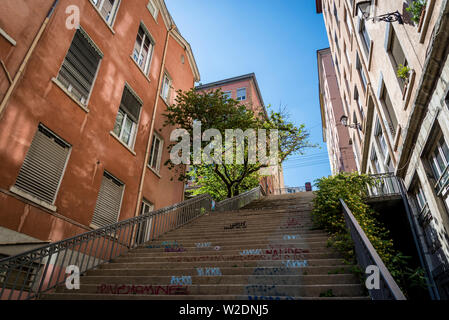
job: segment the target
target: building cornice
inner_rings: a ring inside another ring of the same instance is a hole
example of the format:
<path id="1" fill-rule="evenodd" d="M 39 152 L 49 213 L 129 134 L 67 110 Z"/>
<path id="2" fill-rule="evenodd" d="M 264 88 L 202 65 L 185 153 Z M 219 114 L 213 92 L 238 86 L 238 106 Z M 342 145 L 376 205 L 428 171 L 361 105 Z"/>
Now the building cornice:
<path id="1" fill-rule="evenodd" d="M 191 46 L 181 34 L 174 21 L 167 8 L 164 0 L 156 0 L 159 7 L 159 11 L 163 19 L 167 31 L 173 30 L 170 33 L 177 42 L 185 49 L 189 63 L 193 73 L 195 82 L 199 82 L 201 78 L 197 64 L 195 59 L 193 53 Z"/>

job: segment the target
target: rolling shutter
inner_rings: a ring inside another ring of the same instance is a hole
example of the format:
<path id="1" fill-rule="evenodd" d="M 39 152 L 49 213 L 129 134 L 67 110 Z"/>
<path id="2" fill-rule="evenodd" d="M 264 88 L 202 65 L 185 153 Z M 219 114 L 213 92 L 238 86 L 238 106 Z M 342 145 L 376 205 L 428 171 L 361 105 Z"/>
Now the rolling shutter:
<path id="1" fill-rule="evenodd" d="M 102 56 L 92 44 L 85 33 L 78 29 L 75 34 L 71 45 L 65 58 L 58 76 L 58 79 L 67 87 L 70 85 L 76 90 L 71 92 L 74 93 L 80 101 L 86 101 L 88 97 L 92 87 L 98 66 Z"/>
<path id="2" fill-rule="evenodd" d="M 39 126 L 38 130 L 34 137 L 18 176 L 15 185 L 17 188 L 39 199 L 48 203 L 53 204 L 64 170 L 70 148 L 70 146 L 43 127 Z"/>
<path id="3" fill-rule="evenodd" d="M 133 122 L 138 123 L 140 112 L 141 107 L 142 103 L 139 100 L 131 91 L 127 86 L 125 86 L 122 97 L 120 107 L 122 109 L 126 112 Z"/>
<path id="4" fill-rule="evenodd" d="M 92 220 L 92 224 L 98 227 L 102 227 L 111 224 L 116 223 L 118 220 L 121 204 L 124 185 L 116 179 L 106 172 L 105 171 L 94 211 L 94 215 Z"/>

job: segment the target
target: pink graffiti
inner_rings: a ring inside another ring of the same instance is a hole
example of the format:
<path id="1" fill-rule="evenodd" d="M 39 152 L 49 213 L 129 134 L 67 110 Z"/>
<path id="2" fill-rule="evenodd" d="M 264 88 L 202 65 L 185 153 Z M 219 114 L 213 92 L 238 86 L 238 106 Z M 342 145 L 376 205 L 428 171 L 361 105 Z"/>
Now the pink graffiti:
<path id="1" fill-rule="evenodd" d="M 188 286 L 174 285 L 159 286 L 147 285 L 141 285 L 109 284 L 102 284 L 97 286 L 97 293 L 106 294 L 124 294 L 122 295 L 130 294 L 153 295 L 189 295 Z"/>

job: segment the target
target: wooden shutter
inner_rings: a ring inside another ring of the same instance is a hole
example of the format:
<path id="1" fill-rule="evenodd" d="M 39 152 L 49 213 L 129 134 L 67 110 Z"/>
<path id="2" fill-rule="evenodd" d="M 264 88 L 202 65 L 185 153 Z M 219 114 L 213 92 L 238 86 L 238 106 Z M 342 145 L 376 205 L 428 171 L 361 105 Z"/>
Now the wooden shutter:
<path id="1" fill-rule="evenodd" d="M 92 224 L 98 227 L 106 226 L 117 222 L 119 216 L 121 205 L 124 186 L 123 184 L 106 172 L 105 171 L 96 204 L 92 221 Z"/>
<path id="2" fill-rule="evenodd" d="M 66 86 L 70 85 L 76 90 L 71 92 L 76 95 L 79 100 L 83 99 L 87 100 L 92 87 L 98 66 L 102 56 L 94 46 L 91 41 L 85 33 L 78 29 L 75 34 L 72 42 L 59 73 L 58 79 Z"/>
<path id="3" fill-rule="evenodd" d="M 34 137 L 16 181 L 15 187 L 45 202 L 53 204 L 64 170 L 70 148 L 70 146 L 40 125 Z"/>

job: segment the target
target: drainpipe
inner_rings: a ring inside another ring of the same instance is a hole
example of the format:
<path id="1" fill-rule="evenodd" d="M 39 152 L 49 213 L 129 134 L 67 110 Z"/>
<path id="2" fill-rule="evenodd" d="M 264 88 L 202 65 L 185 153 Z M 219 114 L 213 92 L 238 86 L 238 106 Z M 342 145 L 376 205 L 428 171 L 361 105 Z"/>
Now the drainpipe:
<path id="1" fill-rule="evenodd" d="M 59 1 L 60 0 L 55 0 L 52 6 L 48 12 L 46 17 L 43 22 L 28 51 L 21 65 L 7 91 L 4 97 L 1 102 L 0 107 L 0 117 L 12 93 L 16 87 L 24 70 L 27 65 L 30 58 L 33 53 L 35 48 L 47 26 L 52 15 Z"/>
<path id="2" fill-rule="evenodd" d="M 154 126 L 157 109 L 159 98 L 159 94 L 162 84 L 164 72 L 166 56 L 168 45 L 169 38 L 171 33 L 175 28 L 173 24 L 167 32 L 166 39 L 161 67 L 158 84 L 153 112 L 150 128 L 149 136 L 145 154 L 143 167 L 140 181 L 138 194 L 136 208 L 135 212 L 135 216 L 139 215 L 140 204 L 142 200 L 143 187 L 144 183 L 147 166 L 149 156 L 151 147 L 152 138 L 154 130 Z"/>
<path id="3" fill-rule="evenodd" d="M 398 177 L 401 193 L 401 197 L 402 197 L 408 220 L 411 227 L 412 234 L 418 254 L 421 265 L 424 269 L 426 273 L 426 282 L 430 296 L 432 300 L 440 300 L 436 285 L 433 278 L 428 264 L 426 259 L 423 255 L 424 249 L 421 242 L 419 240 L 417 235 L 418 233 L 416 229 L 416 225 L 413 219 L 412 214 L 405 189 L 404 183 L 402 179 Z"/>

